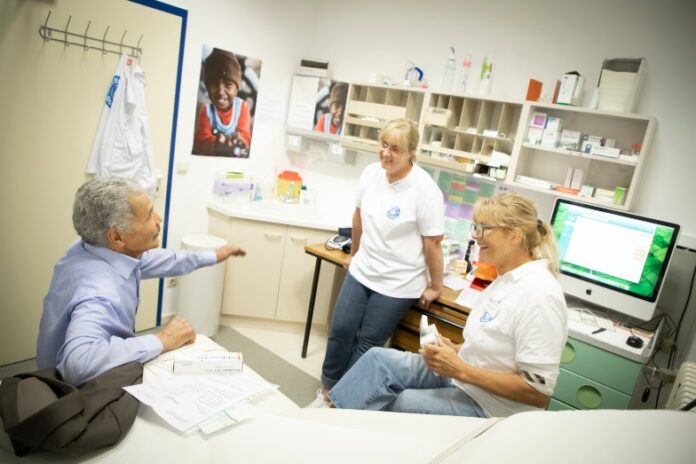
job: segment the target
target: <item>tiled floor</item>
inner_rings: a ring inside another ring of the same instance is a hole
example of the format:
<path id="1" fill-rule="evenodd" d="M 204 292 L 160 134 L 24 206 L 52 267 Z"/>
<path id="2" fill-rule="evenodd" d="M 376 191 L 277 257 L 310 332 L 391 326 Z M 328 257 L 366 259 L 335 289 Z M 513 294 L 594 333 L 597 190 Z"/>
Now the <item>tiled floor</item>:
<path id="1" fill-rule="evenodd" d="M 230 316 L 222 316 L 220 324 L 232 327 L 260 345 L 270 350 L 288 362 L 315 378 L 320 379 L 322 365 L 326 348 L 327 338 L 327 326 L 314 326 L 311 331 L 306 358 L 301 358 L 301 353 L 304 330 L 304 324 L 298 323 L 288 323 Z"/>

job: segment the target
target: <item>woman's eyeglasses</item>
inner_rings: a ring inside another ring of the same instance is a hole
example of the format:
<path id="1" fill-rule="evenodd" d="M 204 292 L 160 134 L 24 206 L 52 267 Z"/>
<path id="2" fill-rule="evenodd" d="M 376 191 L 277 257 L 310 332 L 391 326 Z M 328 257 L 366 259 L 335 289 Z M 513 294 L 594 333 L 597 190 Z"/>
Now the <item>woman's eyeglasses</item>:
<path id="1" fill-rule="evenodd" d="M 500 228 L 505 228 L 505 226 L 484 224 L 471 223 L 470 228 L 470 232 L 472 237 L 482 238 L 486 230 Z"/>
<path id="2" fill-rule="evenodd" d="M 386 141 L 382 141 L 381 146 L 382 150 L 388 150 L 394 155 L 400 155 L 403 151 L 398 147 L 394 145 L 389 145 Z"/>

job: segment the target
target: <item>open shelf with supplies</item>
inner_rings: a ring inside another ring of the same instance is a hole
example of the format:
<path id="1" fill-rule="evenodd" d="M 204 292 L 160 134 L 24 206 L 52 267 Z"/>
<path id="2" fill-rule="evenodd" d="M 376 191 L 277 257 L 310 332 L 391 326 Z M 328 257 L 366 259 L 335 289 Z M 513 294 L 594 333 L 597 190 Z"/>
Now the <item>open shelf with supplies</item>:
<path id="1" fill-rule="evenodd" d="M 447 93 L 434 92 L 429 94 L 428 101 L 422 120 L 422 135 L 419 150 L 419 162 L 469 174 L 481 173 L 500 180 L 505 179 L 514 144 L 514 136 L 518 129 L 523 103 L 517 102 Z"/>
<path id="2" fill-rule="evenodd" d="M 341 139 L 341 145 L 349 149 L 372 153 L 377 153 L 379 132 L 384 125 L 392 119 L 404 118 L 414 121 L 417 125 L 419 122 L 425 97 L 425 91 L 417 88 L 371 84 L 351 84 L 347 102 Z"/>
<path id="3" fill-rule="evenodd" d="M 512 186 L 569 198 L 576 198 L 589 203 L 607 206 L 623 210 L 630 210 L 637 187 L 642 166 L 648 153 L 656 125 L 656 118 L 644 115 L 606 112 L 577 107 L 531 102 L 525 104 L 521 118 L 508 181 Z M 565 130 L 575 132 L 577 136 L 572 138 L 546 137 L 546 129 L 529 129 L 545 118 L 558 118 L 558 136 Z M 598 140 L 607 145 L 600 146 Z M 543 140 L 538 139 L 543 132 Z"/>

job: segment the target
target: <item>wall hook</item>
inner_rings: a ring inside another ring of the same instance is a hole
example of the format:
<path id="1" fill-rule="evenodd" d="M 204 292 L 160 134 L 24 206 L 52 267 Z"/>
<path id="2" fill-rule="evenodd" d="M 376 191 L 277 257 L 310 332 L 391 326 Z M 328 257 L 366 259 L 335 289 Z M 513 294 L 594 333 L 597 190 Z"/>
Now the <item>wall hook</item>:
<path id="1" fill-rule="evenodd" d="M 85 50 L 89 49 L 88 45 L 87 44 L 88 31 L 91 25 L 91 20 L 90 20 L 85 30 L 83 40 L 83 46 Z"/>
<path id="2" fill-rule="evenodd" d="M 107 53 L 105 46 L 106 37 L 109 30 L 110 26 L 107 26 L 103 35 L 102 42 L 102 53 L 105 54 Z"/>
<path id="3" fill-rule="evenodd" d="M 125 31 L 123 32 L 119 46 L 119 53 L 122 54 L 123 42 L 127 32 L 127 30 L 123 30 Z"/>
<path id="4" fill-rule="evenodd" d="M 45 42 L 48 42 L 51 34 L 50 30 L 48 28 L 48 22 L 51 15 L 51 11 L 49 8 L 48 13 L 48 14 L 44 23 L 43 28 L 40 28 L 40 33 L 42 29 L 44 33 L 43 36 Z"/>
<path id="5" fill-rule="evenodd" d="M 70 15 L 67 22 L 64 30 L 65 40 L 65 45 L 66 47 L 70 45 L 70 43 L 68 40 L 68 36 L 69 32 L 68 31 L 69 25 L 71 21 L 72 16 Z"/>

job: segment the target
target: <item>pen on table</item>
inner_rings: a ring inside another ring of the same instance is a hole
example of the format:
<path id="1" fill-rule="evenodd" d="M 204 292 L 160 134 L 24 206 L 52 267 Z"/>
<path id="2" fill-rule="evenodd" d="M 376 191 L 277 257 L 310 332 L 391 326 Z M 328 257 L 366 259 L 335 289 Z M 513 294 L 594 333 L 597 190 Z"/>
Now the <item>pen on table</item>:
<path id="1" fill-rule="evenodd" d="M 605 328 L 600 328 L 596 329 L 596 330 L 592 332 L 593 335 L 598 334 L 606 330 Z"/>

